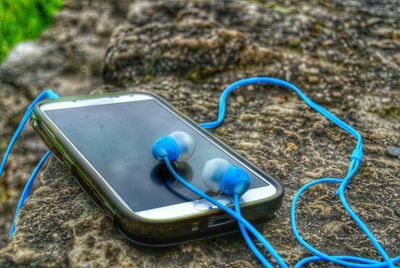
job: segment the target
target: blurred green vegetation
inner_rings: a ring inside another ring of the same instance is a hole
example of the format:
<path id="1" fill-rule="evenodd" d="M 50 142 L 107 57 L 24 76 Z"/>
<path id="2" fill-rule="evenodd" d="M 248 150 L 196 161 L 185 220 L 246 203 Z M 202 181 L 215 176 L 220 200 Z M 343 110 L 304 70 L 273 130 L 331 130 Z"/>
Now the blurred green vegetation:
<path id="1" fill-rule="evenodd" d="M 52 23 L 52 19 L 55 12 L 61 8 L 62 4 L 62 0 L 0 0 L 0 63 L 4 60 L 10 50 L 19 42 L 25 40 L 34 39 L 40 36 L 41 32 Z"/>

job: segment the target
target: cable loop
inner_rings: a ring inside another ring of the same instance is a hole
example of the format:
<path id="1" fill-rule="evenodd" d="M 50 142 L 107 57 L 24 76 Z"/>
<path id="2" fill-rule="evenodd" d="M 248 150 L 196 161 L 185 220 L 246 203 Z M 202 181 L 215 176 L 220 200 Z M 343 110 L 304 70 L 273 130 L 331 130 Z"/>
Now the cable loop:
<path id="1" fill-rule="evenodd" d="M 290 90 L 296 93 L 305 103 L 337 126 L 345 131 L 356 139 L 357 143 L 351 155 L 351 161 L 346 176 L 342 179 L 326 178 L 316 180 L 305 185 L 296 193 L 292 202 L 291 213 L 291 220 L 292 230 L 298 242 L 304 246 L 310 252 L 315 255 L 304 259 L 298 262 L 294 267 L 301 267 L 305 264 L 310 262 L 322 260 L 342 265 L 354 267 L 394 267 L 395 262 L 399 262 L 400 256 L 393 259 L 391 259 L 387 253 L 362 221 L 350 207 L 345 197 L 345 191 L 349 181 L 357 171 L 363 157 L 363 153 L 362 149 L 363 145 L 362 137 L 357 131 L 327 110 L 310 99 L 298 88 L 294 85 L 286 81 L 280 79 L 269 77 L 254 77 L 237 81 L 229 85 L 221 94 L 217 119 L 215 121 L 199 124 L 205 128 L 213 128 L 217 127 L 223 122 L 225 114 L 226 100 L 229 94 L 237 88 L 243 86 L 254 84 L 266 84 L 279 86 Z M 383 262 L 352 256 L 331 256 L 316 249 L 306 242 L 301 236 L 297 229 L 296 220 L 296 203 L 303 192 L 312 186 L 321 183 L 339 183 L 336 193 L 346 211 L 368 238 L 371 243 L 380 254 L 384 260 Z M 258 254 L 248 242 L 246 238 L 247 234 L 245 228 L 240 228 L 243 236 L 258 259 Z"/>

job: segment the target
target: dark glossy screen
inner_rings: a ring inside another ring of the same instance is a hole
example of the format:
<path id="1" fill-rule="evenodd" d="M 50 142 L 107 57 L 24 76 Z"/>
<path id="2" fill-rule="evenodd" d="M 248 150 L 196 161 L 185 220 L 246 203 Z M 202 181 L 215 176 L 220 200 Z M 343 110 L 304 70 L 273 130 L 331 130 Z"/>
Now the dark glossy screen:
<path id="1" fill-rule="evenodd" d="M 160 137 L 178 130 L 184 131 L 192 135 L 196 143 L 196 151 L 190 160 L 186 163 L 176 165 L 177 170 L 191 183 L 203 191 L 208 191 L 200 178 L 202 166 L 209 159 L 218 157 L 224 158 L 236 164 L 236 161 L 197 132 L 188 124 L 155 100 L 144 100 L 130 102 L 54 110 L 45 111 L 48 116 L 81 153 L 134 211 L 141 211 L 185 202 L 185 197 L 189 199 L 199 199 L 173 179 L 164 166 L 154 159 L 151 154 L 151 147 L 153 142 Z M 251 188 L 264 186 L 268 184 L 249 172 L 251 176 Z M 166 187 L 165 183 L 171 186 Z"/>

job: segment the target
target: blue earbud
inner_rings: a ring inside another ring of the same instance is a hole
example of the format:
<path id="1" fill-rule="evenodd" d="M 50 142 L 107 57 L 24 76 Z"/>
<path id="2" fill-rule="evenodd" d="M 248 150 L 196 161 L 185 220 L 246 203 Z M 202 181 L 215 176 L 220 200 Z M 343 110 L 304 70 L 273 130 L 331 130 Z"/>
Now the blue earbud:
<path id="1" fill-rule="evenodd" d="M 202 178 L 204 183 L 211 191 L 216 192 L 220 191 L 225 194 L 230 195 L 236 194 L 240 196 L 246 192 L 250 184 L 250 176 L 242 169 L 233 165 L 225 159 L 216 158 L 206 162 L 202 172 Z M 186 161 L 191 157 L 195 149 L 195 143 L 193 138 L 187 133 L 182 131 L 178 131 L 170 134 L 155 141 L 152 147 L 152 154 L 155 159 L 162 160 L 167 157 L 170 162 L 179 161 Z"/>
<path id="2" fill-rule="evenodd" d="M 220 191 L 225 194 L 230 195 L 237 195 L 241 196 L 246 192 L 250 184 L 250 178 L 246 171 L 241 168 L 235 166 L 226 160 L 220 158 L 216 158 L 207 161 L 204 166 L 202 172 L 202 178 L 204 183 L 211 191 L 216 192 Z"/>
<path id="3" fill-rule="evenodd" d="M 170 162 L 178 161 L 185 161 L 191 157 L 195 149 L 195 144 L 194 140 L 190 135 L 185 132 L 181 131 L 177 131 L 170 134 L 157 140 L 153 143 L 152 150 L 152 154 L 154 158 L 158 160 L 163 160 L 167 156 Z"/>

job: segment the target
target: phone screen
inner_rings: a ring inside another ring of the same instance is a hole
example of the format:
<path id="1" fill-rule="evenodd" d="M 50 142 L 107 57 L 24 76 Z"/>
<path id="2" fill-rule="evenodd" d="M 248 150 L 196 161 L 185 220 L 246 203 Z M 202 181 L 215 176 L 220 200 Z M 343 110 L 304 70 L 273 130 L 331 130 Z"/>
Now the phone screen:
<path id="1" fill-rule="evenodd" d="M 179 116 L 155 99 L 144 100 L 48 110 L 44 111 L 57 127 L 119 195 L 132 210 L 137 212 L 181 203 L 199 198 L 176 181 L 163 164 L 152 157 L 151 150 L 154 141 L 175 131 L 184 131 L 188 133 L 195 139 L 196 149 L 192 157 L 186 163 L 179 163 L 175 165 L 178 172 L 189 182 L 204 192 L 208 192 L 207 188 L 200 178 L 203 165 L 208 160 L 214 158 L 224 158 L 236 165 L 243 166 L 226 152 L 207 139 Z M 251 178 L 250 188 L 264 187 L 269 184 L 261 179 L 252 171 L 246 168 Z"/>

